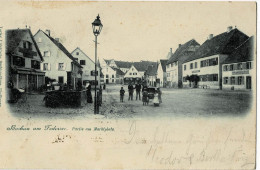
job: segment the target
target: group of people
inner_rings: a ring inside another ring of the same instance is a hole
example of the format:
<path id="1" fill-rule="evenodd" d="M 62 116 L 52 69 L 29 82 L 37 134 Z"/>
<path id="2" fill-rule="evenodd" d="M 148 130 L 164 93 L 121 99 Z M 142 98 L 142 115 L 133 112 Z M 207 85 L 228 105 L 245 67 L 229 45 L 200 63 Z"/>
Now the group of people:
<path id="1" fill-rule="evenodd" d="M 147 86 L 143 86 L 139 83 L 138 82 L 135 86 L 135 88 L 132 83 L 129 83 L 128 88 L 129 98 L 128 96 L 128 101 L 131 100 L 133 100 L 134 88 L 136 91 L 136 100 L 141 100 L 141 88 L 142 90 L 142 99 L 143 105 L 148 105 L 149 103 L 149 99 Z M 159 98 L 158 99 L 159 103 L 162 103 L 161 95 L 162 93 L 160 89 L 161 88 L 157 88 L 155 92 L 155 96 Z M 120 102 L 124 102 L 124 97 L 125 91 L 123 87 L 121 87 L 120 92 Z"/>

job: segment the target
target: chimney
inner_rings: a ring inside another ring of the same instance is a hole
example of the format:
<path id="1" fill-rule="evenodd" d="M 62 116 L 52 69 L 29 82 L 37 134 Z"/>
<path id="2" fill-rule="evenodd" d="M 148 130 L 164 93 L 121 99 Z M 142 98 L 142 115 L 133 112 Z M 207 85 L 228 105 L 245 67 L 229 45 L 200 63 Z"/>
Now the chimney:
<path id="1" fill-rule="evenodd" d="M 180 48 L 182 44 L 179 44 L 178 48 L 179 47 Z"/>
<path id="2" fill-rule="evenodd" d="M 230 27 L 227 27 L 227 33 L 228 33 L 232 30 L 232 26 L 228 26 Z"/>
<path id="3" fill-rule="evenodd" d="M 55 38 L 55 40 L 59 43 L 60 42 L 59 38 Z"/>
<path id="4" fill-rule="evenodd" d="M 50 36 L 50 30 L 49 29 L 45 29 L 47 30 L 45 31 L 48 36 Z"/>
<path id="5" fill-rule="evenodd" d="M 172 54 L 172 48 L 170 48 L 170 54 Z"/>
<path id="6" fill-rule="evenodd" d="M 208 39 L 209 40 L 211 40 L 213 38 L 213 34 L 209 34 Z"/>

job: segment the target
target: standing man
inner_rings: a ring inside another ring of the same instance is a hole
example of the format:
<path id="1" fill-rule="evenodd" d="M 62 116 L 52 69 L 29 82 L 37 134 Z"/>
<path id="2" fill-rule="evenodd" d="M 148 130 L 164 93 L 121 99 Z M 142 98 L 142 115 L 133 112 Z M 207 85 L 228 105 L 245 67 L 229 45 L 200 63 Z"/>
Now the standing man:
<path id="1" fill-rule="evenodd" d="M 134 89 L 132 83 L 130 82 L 128 86 L 129 97 L 128 100 L 131 100 L 129 99 L 133 100 L 133 91 Z"/>
<path id="2" fill-rule="evenodd" d="M 141 88 L 141 84 L 138 82 L 135 87 L 136 89 L 136 101 L 138 98 L 139 95 L 139 100 L 141 100 L 140 95 Z"/>
<path id="3" fill-rule="evenodd" d="M 123 102 L 125 90 L 124 91 L 123 87 L 121 87 L 120 94 L 120 102 Z"/>

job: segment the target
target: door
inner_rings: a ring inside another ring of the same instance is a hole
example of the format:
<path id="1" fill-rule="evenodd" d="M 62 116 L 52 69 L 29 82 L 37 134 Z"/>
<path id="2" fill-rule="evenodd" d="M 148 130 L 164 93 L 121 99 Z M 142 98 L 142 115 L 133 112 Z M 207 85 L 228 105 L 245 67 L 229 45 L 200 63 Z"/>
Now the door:
<path id="1" fill-rule="evenodd" d="M 106 79 L 106 84 L 109 84 L 109 79 Z"/>
<path id="2" fill-rule="evenodd" d="M 58 79 L 59 84 L 60 83 L 64 83 L 64 77 L 63 76 L 59 76 Z"/>
<path id="3" fill-rule="evenodd" d="M 251 76 L 247 76 L 246 79 L 246 89 L 251 89 Z"/>

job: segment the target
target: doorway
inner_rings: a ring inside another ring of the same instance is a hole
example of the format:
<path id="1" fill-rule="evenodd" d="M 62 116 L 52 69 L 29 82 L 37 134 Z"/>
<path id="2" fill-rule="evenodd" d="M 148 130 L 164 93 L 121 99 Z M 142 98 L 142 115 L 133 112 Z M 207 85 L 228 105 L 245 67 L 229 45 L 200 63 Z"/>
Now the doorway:
<path id="1" fill-rule="evenodd" d="M 246 79 L 246 89 L 251 89 L 251 76 L 247 76 Z"/>

